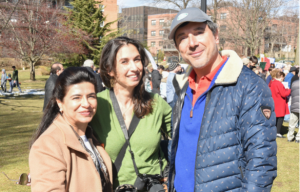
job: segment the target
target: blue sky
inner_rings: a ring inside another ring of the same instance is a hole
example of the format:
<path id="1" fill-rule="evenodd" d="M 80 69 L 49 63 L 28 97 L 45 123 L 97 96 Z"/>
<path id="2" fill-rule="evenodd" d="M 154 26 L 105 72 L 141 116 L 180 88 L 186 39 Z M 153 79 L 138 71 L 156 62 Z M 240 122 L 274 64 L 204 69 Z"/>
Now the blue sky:
<path id="1" fill-rule="evenodd" d="M 152 1 L 138 0 L 118 0 L 117 3 L 120 7 L 134 7 L 146 5 L 148 4 L 149 6 L 149 2 L 150 2 Z"/>

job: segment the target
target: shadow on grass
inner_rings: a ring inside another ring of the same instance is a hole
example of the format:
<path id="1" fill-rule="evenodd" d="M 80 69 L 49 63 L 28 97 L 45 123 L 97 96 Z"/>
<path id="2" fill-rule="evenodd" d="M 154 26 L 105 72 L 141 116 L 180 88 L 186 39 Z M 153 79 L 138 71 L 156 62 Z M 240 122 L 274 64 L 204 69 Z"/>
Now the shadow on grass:
<path id="1" fill-rule="evenodd" d="M 29 147 L 32 136 L 36 130 L 41 119 L 42 113 L 43 98 L 39 96 L 26 96 L 25 99 L 23 95 L 21 98 L 14 99 L 0 98 L 0 116 L 1 120 L 0 125 L 0 166 L 4 166 L 17 163 L 28 159 Z"/>

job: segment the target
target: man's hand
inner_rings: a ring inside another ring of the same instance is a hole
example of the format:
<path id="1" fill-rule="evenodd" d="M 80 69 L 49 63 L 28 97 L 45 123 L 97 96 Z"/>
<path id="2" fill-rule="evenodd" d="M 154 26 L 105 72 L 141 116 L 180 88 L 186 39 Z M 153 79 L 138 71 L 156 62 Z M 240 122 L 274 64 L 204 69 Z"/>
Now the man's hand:
<path id="1" fill-rule="evenodd" d="M 15 79 L 14 81 L 14 85 L 16 83 Z"/>

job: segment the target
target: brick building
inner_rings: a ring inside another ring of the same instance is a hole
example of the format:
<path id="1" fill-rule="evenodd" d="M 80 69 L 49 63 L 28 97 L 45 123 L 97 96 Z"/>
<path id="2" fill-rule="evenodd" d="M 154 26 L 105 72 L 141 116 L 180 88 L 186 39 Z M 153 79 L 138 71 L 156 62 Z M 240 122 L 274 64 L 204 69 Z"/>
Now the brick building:
<path id="1" fill-rule="evenodd" d="M 116 21 L 115 23 L 111 25 L 111 29 L 117 29 L 118 27 L 118 22 L 116 20 L 118 19 L 118 15 L 119 9 L 117 4 L 117 0 L 101 0 L 102 2 L 101 4 L 104 6 L 104 16 L 106 16 L 106 20 L 105 21 L 106 23 L 114 21 Z M 96 0 L 96 1 L 100 1 L 100 0 Z"/>
<path id="2" fill-rule="evenodd" d="M 148 18 L 148 33 L 147 44 L 149 48 L 152 55 L 155 57 L 159 50 L 162 50 L 164 53 L 166 58 L 170 56 L 179 56 L 178 53 L 177 49 L 176 49 L 173 41 L 168 40 L 168 35 L 170 31 L 170 27 L 173 20 L 177 13 L 165 13 L 163 14 L 159 14 L 149 15 Z"/>
<path id="3" fill-rule="evenodd" d="M 138 6 L 140 7 L 136 7 L 124 8 L 122 9 L 122 13 L 119 14 L 120 19 L 118 25 L 118 27 L 124 30 L 125 31 L 123 35 L 140 41 L 141 43 L 146 44 L 147 44 L 148 34 L 148 15 L 167 13 L 177 13 L 178 11 L 170 9 L 165 9 L 153 7 L 145 6 Z"/>

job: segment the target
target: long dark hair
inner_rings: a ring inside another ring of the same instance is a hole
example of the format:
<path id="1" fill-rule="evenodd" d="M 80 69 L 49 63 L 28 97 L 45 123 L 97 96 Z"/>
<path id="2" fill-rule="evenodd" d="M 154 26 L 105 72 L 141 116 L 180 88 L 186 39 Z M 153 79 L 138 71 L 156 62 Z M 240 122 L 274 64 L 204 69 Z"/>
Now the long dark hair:
<path id="1" fill-rule="evenodd" d="M 47 129 L 52 123 L 56 116 L 60 113 L 59 110 L 58 103 L 57 105 L 56 99 L 63 101 L 64 98 L 70 85 L 78 84 L 84 82 L 89 82 L 93 84 L 95 88 L 95 93 L 96 91 L 96 83 L 95 76 L 84 67 L 69 67 L 61 73 L 58 77 L 56 81 L 55 87 L 53 91 L 53 94 L 51 98 L 44 111 L 44 113 L 40 124 L 37 130 L 32 139 L 30 146 L 31 147 L 35 141 L 39 138 L 41 134 L 47 130 Z"/>
<path id="2" fill-rule="evenodd" d="M 133 96 L 134 112 L 136 116 L 140 118 L 147 115 L 153 111 L 152 102 L 153 100 L 150 94 L 145 89 L 144 81 L 145 73 L 144 67 L 148 65 L 148 59 L 145 52 L 144 48 L 139 41 L 125 37 L 118 37 L 111 40 L 104 46 L 101 57 L 100 64 L 101 69 L 100 74 L 103 81 L 106 86 L 111 89 L 113 85 L 112 84 L 112 80 L 115 80 L 109 74 L 112 70 L 116 75 L 116 56 L 120 48 L 124 46 L 129 44 L 134 45 L 137 49 L 140 55 L 143 66 L 142 76 L 141 80 L 138 85 L 134 89 Z"/>

